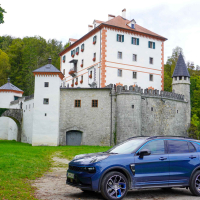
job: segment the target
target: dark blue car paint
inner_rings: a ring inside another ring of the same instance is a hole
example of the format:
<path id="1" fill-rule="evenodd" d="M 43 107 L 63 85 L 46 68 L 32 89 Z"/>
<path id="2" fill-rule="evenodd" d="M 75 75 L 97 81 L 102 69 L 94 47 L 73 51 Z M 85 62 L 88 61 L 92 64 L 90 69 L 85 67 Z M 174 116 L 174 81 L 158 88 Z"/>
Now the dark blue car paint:
<path id="1" fill-rule="evenodd" d="M 190 179 L 192 173 L 200 167 L 200 161 L 199 157 L 200 147 L 200 143 L 193 140 L 187 139 L 168 139 L 161 139 L 166 141 L 169 140 L 189 141 L 196 147 L 197 152 L 181 154 L 168 154 L 166 151 L 166 154 L 144 156 L 143 158 L 139 158 L 137 154 L 143 146 L 147 144 L 150 140 L 145 141 L 145 142 L 137 151 L 130 154 L 109 154 L 109 157 L 105 159 L 95 163 L 91 163 L 89 158 L 81 162 L 71 161 L 69 164 L 73 166 L 82 167 L 91 167 L 91 166 L 96 168 L 96 173 L 92 174 L 85 172 L 80 172 L 69 170 L 67 171 L 76 175 L 80 180 L 88 185 L 89 183 L 84 182 L 84 180 L 91 180 L 91 185 L 87 188 L 96 191 L 100 191 L 100 185 L 103 177 L 108 171 L 112 170 L 119 170 L 124 172 L 130 182 L 129 189 L 140 188 L 154 187 L 181 186 L 188 186 Z M 131 171 L 130 164 L 135 164 L 135 174 Z M 74 186 L 85 189 L 81 186 L 75 185 Z M 192 156 L 197 158 L 189 158 Z M 150 141 L 156 140 L 155 138 Z"/>

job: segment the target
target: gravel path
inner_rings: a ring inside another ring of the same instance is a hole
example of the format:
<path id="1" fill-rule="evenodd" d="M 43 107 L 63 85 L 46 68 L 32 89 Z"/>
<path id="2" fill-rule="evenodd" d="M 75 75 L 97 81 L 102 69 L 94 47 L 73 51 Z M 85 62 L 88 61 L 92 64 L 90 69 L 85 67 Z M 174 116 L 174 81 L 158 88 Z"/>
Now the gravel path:
<path id="1" fill-rule="evenodd" d="M 54 166 L 51 171 L 43 175 L 44 176 L 34 182 L 32 185 L 37 188 L 35 194 L 35 198 L 39 199 L 56 200 L 71 200 L 92 199 L 94 200 L 99 199 L 103 199 L 102 195 L 94 192 L 88 193 L 84 193 L 79 189 L 66 185 L 66 174 L 67 166 L 65 165 L 70 162 L 66 159 L 62 159 L 55 156 L 53 159 L 55 168 Z M 192 196 L 189 190 L 176 188 L 169 191 L 164 191 L 161 189 L 142 190 L 138 190 L 130 191 L 124 199 L 139 200 L 192 200 L 199 199 L 199 197 Z M 56 167 L 61 166 L 63 167 Z"/>

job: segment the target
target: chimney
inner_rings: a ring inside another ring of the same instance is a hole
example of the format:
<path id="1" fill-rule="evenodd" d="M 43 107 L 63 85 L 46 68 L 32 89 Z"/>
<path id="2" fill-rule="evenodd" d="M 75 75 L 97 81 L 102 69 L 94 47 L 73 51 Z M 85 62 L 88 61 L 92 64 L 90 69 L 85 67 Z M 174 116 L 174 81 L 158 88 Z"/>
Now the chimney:
<path id="1" fill-rule="evenodd" d="M 115 16 L 110 14 L 108 14 L 108 20 L 110 20 L 114 18 L 115 18 Z"/>
<path id="2" fill-rule="evenodd" d="M 88 25 L 88 32 L 90 32 L 93 28 L 93 26 L 92 25 Z"/>
<path id="3" fill-rule="evenodd" d="M 125 7 L 122 11 L 122 17 L 126 19 L 126 10 Z"/>
<path id="4" fill-rule="evenodd" d="M 52 64 L 51 63 L 52 60 L 50 56 L 48 59 L 48 64 Z"/>

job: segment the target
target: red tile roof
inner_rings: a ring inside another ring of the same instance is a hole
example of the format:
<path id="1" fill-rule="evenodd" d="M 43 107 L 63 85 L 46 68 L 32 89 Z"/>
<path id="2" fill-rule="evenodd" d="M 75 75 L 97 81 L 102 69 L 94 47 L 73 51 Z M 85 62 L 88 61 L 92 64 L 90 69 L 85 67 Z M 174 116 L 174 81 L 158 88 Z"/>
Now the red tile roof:
<path id="1" fill-rule="evenodd" d="M 69 38 L 70 41 L 76 42 L 78 39 Z"/>
<path id="2" fill-rule="evenodd" d="M 123 18 L 124 17 L 118 16 L 104 23 L 105 24 L 117 27 L 119 27 L 123 28 L 128 29 L 142 33 L 148 34 L 151 35 L 158 37 L 160 37 L 164 39 L 167 39 L 165 38 L 164 37 L 153 32 L 137 24 L 135 24 L 135 29 L 133 29 L 127 25 L 127 24 L 131 22 L 131 21 L 128 20 Z"/>
<path id="3" fill-rule="evenodd" d="M 93 20 L 96 22 L 102 24 L 100 23 L 104 23 L 104 21 L 97 20 Z"/>

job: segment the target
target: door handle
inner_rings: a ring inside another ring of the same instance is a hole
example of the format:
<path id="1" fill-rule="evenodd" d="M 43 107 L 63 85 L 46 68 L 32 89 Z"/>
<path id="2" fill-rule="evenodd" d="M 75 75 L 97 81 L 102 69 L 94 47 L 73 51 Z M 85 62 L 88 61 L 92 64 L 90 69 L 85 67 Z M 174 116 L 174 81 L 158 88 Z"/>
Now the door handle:
<path id="1" fill-rule="evenodd" d="M 164 157 L 160 157 L 159 160 L 166 160 L 168 158 Z"/>
<path id="2" fill-rule="evenodd" d="M 192 156 L 194 155 L 190 156 L 189 158 L 194 159 L 192 158 L 196 158 L 196 156 Z"/>

